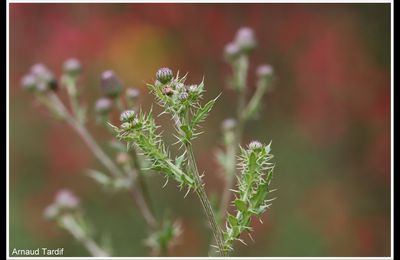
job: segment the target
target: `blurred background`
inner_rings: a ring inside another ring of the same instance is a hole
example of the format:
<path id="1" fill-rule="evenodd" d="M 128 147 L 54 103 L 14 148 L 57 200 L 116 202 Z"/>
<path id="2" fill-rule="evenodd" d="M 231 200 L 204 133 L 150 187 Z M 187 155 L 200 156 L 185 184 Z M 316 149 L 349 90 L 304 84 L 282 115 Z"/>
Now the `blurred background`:
<path id="1" fill-rule="evenodd" d="M 144 221 L 126 194 L 108 194 L 84 174 L 87 169 L 103 169 L 79 138 L 66 124 L 52 119 L 47 111 L 33 102 L 32 95 L 21 90 L 18 82 L 34 62 L 43 62 L 59 75 L 63 61 L 70 57 L 79 58 L 84 66 L 84 74 L 80 86 L 82 98 L 92 114 L 95 100 L 100 96 L 99 77 L 103 70 L 112 69 L 123 79 L 124 85 L 140 88 L 142 107 L 150 108 L 153 98 L 146 90 L 145 83 L 154 81 L 157 68 L 167 66 L 176 71 L 189 72 L 188 81 L 197 83 L 205 76 L 206 100 L 222 92 L 222 96 L 204 126 L 205 133 L 194 144 L 201 170 L 205 171 L 206 188 L 210 196 L 220 196 L 223 182 L 213 153 L 221 143 L 220 123 L 235 111 L 236 95 L 227 85 L 231 71 L 223 58 L 224 45 L 232 40 L 238 28 L 248 26 L 254 28 L 259 46 L 251 56 L 249 93 L 254 90 L 254 69 L 261 63 L 273 64 L 276 75 L 274 90 L 264 98 L 261 117 L 246 126 L 244 142 L 256 139 L 267 143 L 271 140 L 276 163 L 274 186 L 278 198 L 263 218 L 264 225 L 255 220 L 254 243 L 248 239 L 248 247 L 237 243 L 235 256 L 390 256 L 390 4 L 10 4 L 10 248 L 65 247 L 65 256 L 88 256 L 87 252 L 68 234 L 43 218 L 43 209 L 51 202 L 56 191 L 61 188 L 70 188 L 81 198 L 86 217 L 95 228 L 96 235 L 106 234 L 111 238 L 115 256 L 147 256 L 149 251 L 142 242 L 147 235 Z M 172 180 L 163 190 L 164 177 L 153 175 L 148 178 L 153 203 L 159 216 L 167 215 L 181 219 L 184 230 L 182 241 L 169 252 L 176 256 L 203 256 L 207 254 L 210 235 L 199 203 L 193 194 L 183 199 L 184 191 L 179 192 Z M 112 138 L 91 116 L 89 128 L 104 146 Z M 158 120 L 169 129 L 170 120 L 166 117 Z"/>

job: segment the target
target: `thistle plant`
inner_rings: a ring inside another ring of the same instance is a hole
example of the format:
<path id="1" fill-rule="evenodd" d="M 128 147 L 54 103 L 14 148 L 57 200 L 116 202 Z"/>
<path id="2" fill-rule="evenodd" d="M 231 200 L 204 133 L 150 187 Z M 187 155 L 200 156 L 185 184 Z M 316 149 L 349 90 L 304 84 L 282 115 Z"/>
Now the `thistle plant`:
<path id="1" fill-rule="evenodd" d="M 88 176 L 99 184 L 106 191 L 125 192 L 131 195 L 135 205 L 148 225 L 149 236 L 144 240 L 154 254 L 166 255 L 169 247 L 177 241 L 182 231 L 177 221 L 157 218 L 154 214 L 151 203 L 149 188 L 146 181 L 149 172 L 159 173 L 166 178 L 165 186 L 171 179 L 183 193 L 184 198 L 192 193 L 196 195 L 201 205 L 212 235 L 211 245 L 220 256 L 229 256 L 234 250 L 235 240 L 245 243 L 242 234 L 246 233 L 250 236 L 252 218 L 257 217 L 261 220 L 261 216 L 270 206 L 273 199 L 268 195 L 273 191 L 271 187 L 274 165 L 272 161 L 271 144 L 266 145 L 258 141 L 254 141 L 242 147 L 241 142 L 246 122 L 257 117 L 260 110 L 263 96 L 270 88 L 274 69 L 269 65 L 258 66 L 256 89 L 251 98 L 247 97 L 248 88 L 247 79 L 249 64 L 249 56 L 257 44 L 253 31 L 249 28 L 241 28 L 237 33 L 234 41 L 226 46 L 225 57 L 232 68 L 231 88 L 238 93 L 237 115 L 235 119 L 231 118 L 224 120 L 222 126 L 224 148 L 218 152 L 217 157 L 220 163 L 226 185 L 221 197 L 221 202 L 215 208 L 211 205 L 203 179 L 204 174 L 198 167 L 194 151 L 194 142 L 206 130 L 201 131 L 201 125 L 207 118 L 221 95 L 204 102 L 203 97 L 206 91 L 205 79 L 197 83 L 187 83 L 187 74 L 183 76 L 165 67 L 158 70 L 152 83 L 147 84 L 147 88 L 162 109 L 161 115 L 169 115 L 172 124 L 163 127 L 173 127 L 176 141 L 173 145 L 165 142 L 163 131 L 157 123 L 153 110 L 143 111 L 138 102 L 140 91 L 131 87 L 123 90 L 123 82 L 112 69 L 104 71 L 100 77 L 100 88 L 102 95 L 93 106 L 97 123 L 110 131 L 114 138 L 109 143 L 114 152 L 112 156 L 101 147 L 86 127 L 89 109 L 80 102 L 80 76 L 83 70 L 80 62 L 73 58 L 66 61 L 63 66 L 63 74 L 59 81 L 44 64 L 35 64 L 29 73 L 23 77 L 21 84 L 23 88 L 30 92 L 59 119 L 64 121 L 73 128 L 103 165 L 106 172 L 92 169 L 87 171 Z M 84 227 L 81 216 L 81 212 L 78 199 L 64 190 L 46 210 L 46 216 L 56 220 L 58 224 L 72 234 L 94 256 L 109 256 L 111 251 L 98 246 Z M 68 108 L 55 92 L 66 88 L 69 101 Z M 119 123 L 113 122 L 111 115 L 116 109 L 119 114 Z M 63 196 L 69 199 L 69 206 L 60 200 Z M 229 208 L 232 204 L 234 211 Z"/>

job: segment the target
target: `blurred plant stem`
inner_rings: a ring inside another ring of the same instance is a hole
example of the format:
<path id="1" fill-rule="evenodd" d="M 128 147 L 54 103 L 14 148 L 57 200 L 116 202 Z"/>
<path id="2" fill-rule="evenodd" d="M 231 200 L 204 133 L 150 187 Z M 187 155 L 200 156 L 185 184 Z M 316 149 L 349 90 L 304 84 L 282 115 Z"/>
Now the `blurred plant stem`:
<path id="1" fill-rule="evenodd" d="M 73 116 L 66 108 L 62 102 L 57 95 L 52 92 L 48 92 L 48 97 L 53 106 L 52 108 L 73 128 L 84 141 L 89 148 L 97 158 L 112 175 L 117 178 L 121 178 L 125 176 L 120 169 L 116 165 L 110 157 L 105 153 L 92 136 L 82 122 Z M 138 185 L 135 181 L 130 184 L 129 191 L 134 201 L 149 227 L 153 229 L 157 229 L 158 225 L 157 221 L 150 209 L 142 193 L 138 191 Z M 142 182 L 141 186 L 145 185 Z"/>
<path id="2" fill-rule="evenodd" d="M 222 195 L 220 205 L 220 220 L 222 224 L 227 210 L 228 210 L 231 194 L 231 190 L 235 184 L 236 170 L 238 150 L 240 144 L 242 139 L 243 131 L 246 119 L 243 115 L 244 110 L 246 105 L 246 92 L 247 86 L 246 86 L 248 71 L 249 61 L 247 55 L 242 55 L 235 63 L 233 66 L 234 68 L 234 74 L 233 76 L 235 84 L 233 88 L 237 90 L 238 94 L 237 110 L 236 113 L 237 123 L 234 130 L 234 135 L 233 140 L 226 149 L 227 149 L 227 161 L 231 162 L 232 167 L 227 168 L 226 173 L 225 188 Z"/>
<path id="3" fill-rule="evenodd" d="M 58 220 L 60 225 L 66 230 L 78 241 L 88 250 L 93 257 L 109 257 L 109 254 L 104 250 L 92 239 L 91 238 L 85 230 L 74 217 L 70 214 L 65 214 Z"/>

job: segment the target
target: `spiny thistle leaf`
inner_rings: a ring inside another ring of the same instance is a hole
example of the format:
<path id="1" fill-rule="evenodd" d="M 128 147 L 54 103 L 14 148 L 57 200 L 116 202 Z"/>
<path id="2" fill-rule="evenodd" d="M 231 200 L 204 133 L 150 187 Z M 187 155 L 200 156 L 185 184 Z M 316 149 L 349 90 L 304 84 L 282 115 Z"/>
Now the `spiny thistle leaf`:
<path id="1" fill-rule="evenodd" d="M 270 185 L 272 179 L 274 166 L 270 161 L 273 156 L 270 152 L 270 144 L 266 146 L 258 142 L 251 142 L 247 149 L 240 148 L 241 152 L 239 166 L 241 170 L 241 174 L 238 178 L 238 196 L 233 203 L 237 212 L 235 216 L 231 215 L 228 215 L 226 226 L 226 230 L 224 233 L 224 247 L 226 251 L 231 251 L 233 247 L 233 242 L 237 240 L 243 243 L 245 242 L 239 238 L 241 233 L 245 231 L 251 232 L 250 223 L 252 216 L 259 216 L 272 204 L 268 204 L 271 200 L 267 198 L 269 193 L 271 192 Z"/>

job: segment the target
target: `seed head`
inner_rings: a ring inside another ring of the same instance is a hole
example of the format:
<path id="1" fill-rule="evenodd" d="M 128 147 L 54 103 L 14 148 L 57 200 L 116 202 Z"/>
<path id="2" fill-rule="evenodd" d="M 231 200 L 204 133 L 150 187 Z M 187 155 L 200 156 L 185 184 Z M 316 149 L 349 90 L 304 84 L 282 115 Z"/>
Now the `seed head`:
<path id="1" fill-rule="evenodd" d="M 172 78 L 173 77 L 173 73 L 171 69 L 164 67 L 165 68 L 161 68 L 157 71 L 156 76 L 157 80 L 164 84 L 168 83 Z"/>
<path id="2" fill-rule="evenodd" d="M 112 70 L 106 70 L 108 71 L 103 72 L 101 76 L 101 89 L 104 95 L 110 98 L 116 98 L 120 93 L 122 89 L 122 85 L 120 80 L 115 74 Z"/>
<path id="3" fill-rule="evenodd" d="M 37 83 L 36 77 L 33 74 L 29 73 L 22 77 L 21 82 L 21 87 L 25 90 L 30 91 L 34 91 L 36 89 Z"/>
<path id="4" fill-rule="evenodd" d="M 253 50 L 256 46 L 256 41 L 255 37 L 254 32 L 251 28 L 247 27 L 243 27 L 239 29 L 236 34 L 235 41 L 238 46 L 240 50 L 247 52 Z"/>
<path id="5" fill-rule="evenodd" d="M 122 112 L 120 116 L 120 121 L 123 122 L 129 122 L 133 121 L 133 118 L 134 120 L 136 114 L 134 110 L 127 110 L 123 112 Z"/>
<path id="6" fill-rule="evenodd" d="M 257 68 L 256 73 L 260 78 L 265 78 L 273 75 L 273 67 L 270 65 L 266 64 L 262 64 Z"/>
<path id="7" fill-rule="evenodd" d="M 111 112 L 112 106 L 112 101 L 110 99 L 106 98 L 101 98 L 97 100 L 95 106 L 95 110 L 98 114 L 105 115 Z"/>
<path id="8" fill-rule="evenodd" d="M 70 191 L 66 189 L 63 189 L 57 192 L 55 200 L 56 204 L 63 208 L 70 208 L 68 209 L 76 208 L 79 204 L 79 199 Z"/>
<path id="9" fill-rule="evenodd" d="M 258 141 L 252 141 L 248 146 L 249 149 L 254 151 L 258 151 L 259 150 L 263 147 L 262 143 L 261 143 Z"/>
<path id="10" fill-rule="evenodd" d="M 188 93 L 186 92 L 181 92 L 180 94 L 179 92 L 178 98 L 181 100 L 186 100 L 188 97 Z"/>
<path id="11" fill-rule="evenodd" d="M 80 62 L 78 59 L 74 58 L 70 58 L 66 60 L 63 65 L 63 70 L 65 74 L 73 78 L 75 78 L 79 76 L 82 71 L 82 67 Z"/>
<path id="12" fill-rule="evenodd" d="M 167 86 L 165 87 L 164 87 L 162 91 L 164 95 L 171 96 L 173 93 L 173 89 L 171 87 Z"/>

